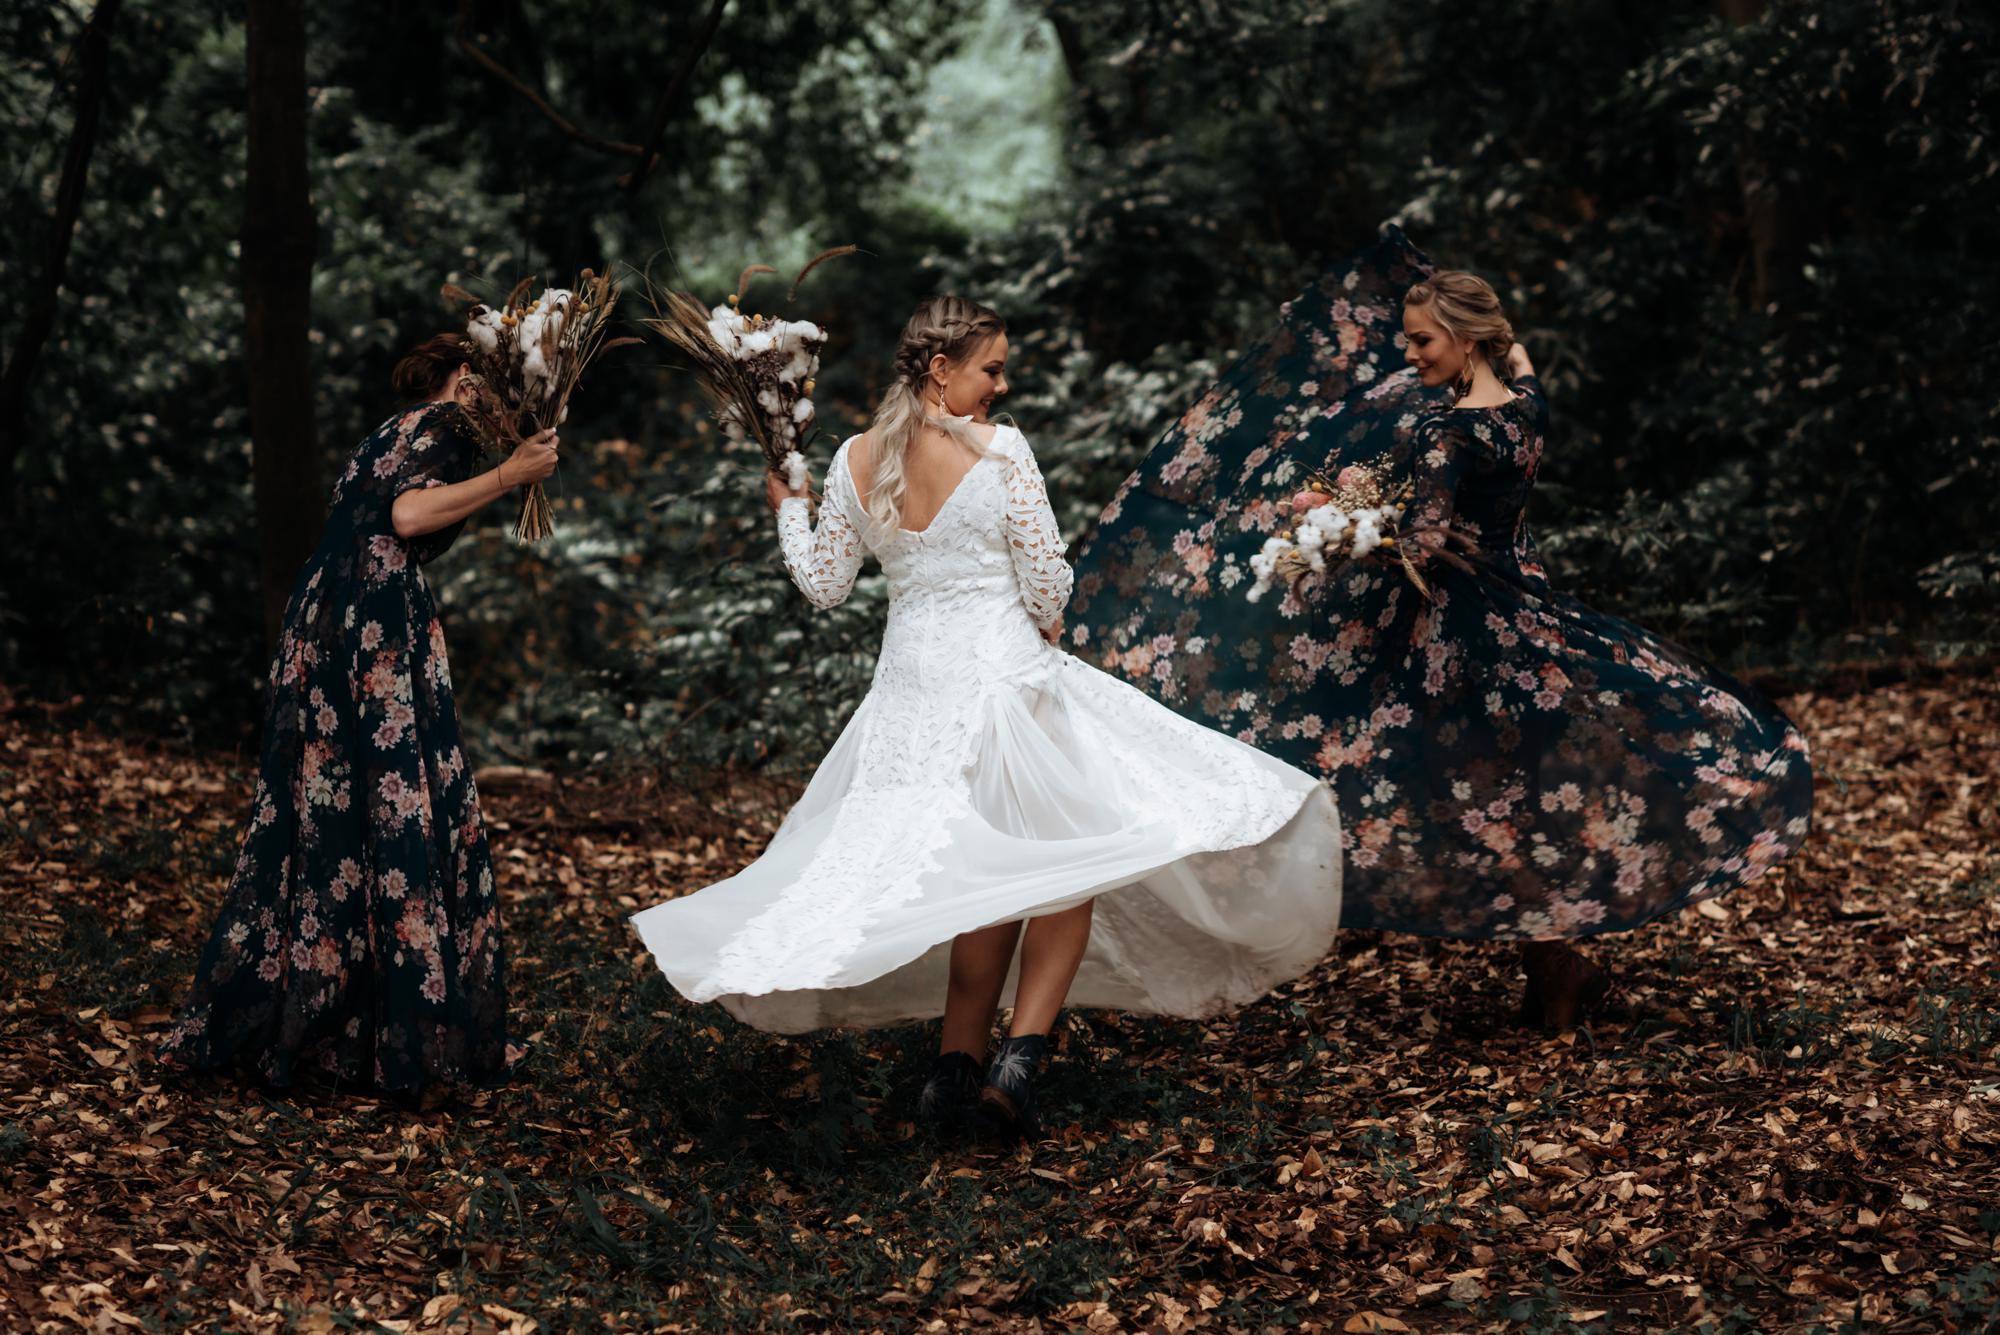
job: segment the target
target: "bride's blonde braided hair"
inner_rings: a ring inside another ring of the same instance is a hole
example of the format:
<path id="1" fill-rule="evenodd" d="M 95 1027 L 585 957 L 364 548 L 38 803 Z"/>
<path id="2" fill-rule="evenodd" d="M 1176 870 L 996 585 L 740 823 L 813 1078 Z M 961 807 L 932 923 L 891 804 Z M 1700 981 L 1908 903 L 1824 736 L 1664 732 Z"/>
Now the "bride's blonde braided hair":
<path id="1" fill-rule="evenodd" d="M 989 307 L 949 293 L 921 301 L 902 332 L 895 354 L 894 376 L 877 409 L 870 430 L 874 445 L 867 513 L 877 524 L 897 528 L 907 483 L 905 468 L 909 448 L 922 426 L 930 425 L 984 456 L 992 451 L 963 422 L 938 413 L 939 391 L 931 377 L 930 362 L 940 353 L 955 366 L 1007 330 L 1005 320 Z"/>

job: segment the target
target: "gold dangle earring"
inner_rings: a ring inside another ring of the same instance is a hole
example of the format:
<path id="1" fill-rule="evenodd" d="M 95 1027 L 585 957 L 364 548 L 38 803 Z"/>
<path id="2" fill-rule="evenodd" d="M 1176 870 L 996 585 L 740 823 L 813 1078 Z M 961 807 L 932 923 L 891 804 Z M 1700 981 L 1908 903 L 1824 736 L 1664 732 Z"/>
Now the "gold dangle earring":
<path id="1" fill-rule="evenodd" d="M 1456 379 L 1453 386 L 1455 402 L 1461 401 L 1472 392 L 1474 385 L 1474 365 L 1472 355 L 1468 350 L 1461 375 Z"/>

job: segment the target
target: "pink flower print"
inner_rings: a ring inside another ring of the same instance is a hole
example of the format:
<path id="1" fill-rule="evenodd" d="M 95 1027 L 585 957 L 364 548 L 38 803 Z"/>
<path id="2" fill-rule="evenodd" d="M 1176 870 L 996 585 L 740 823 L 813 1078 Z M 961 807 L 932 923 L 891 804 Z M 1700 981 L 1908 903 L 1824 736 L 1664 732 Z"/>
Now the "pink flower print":
<path id="1" fill-rule="evenodd" d="M 257 972 L 259 980 L 268 983 L 275 982 L 281 975 L 283 966 L 276 954 L 266 956 L 260 963 Z"/>
<path id="2" fill-rule="evenodd" d="M 372 470 L 375 477 L 379 479 L 386 479 L 396 474 L 402 467 L 410 452 L 406 440 L 400 440 L 389 450 L 384 452 L 376 461 Z"/>
<path id="3" fill-rule="evenodd" d="M 384 637 L 383 629 L 379 622 L 371 620 L 363 625 L 359 636 L 361 648 L 365 651 L 371 652 L 380 646 Z"/>
<path id="4" fill-rule="evenodd" d="M 1760 869 L 1780 859 L 1786 851 L 1785 845 L 1773 831 L 1765 830 L 1758 833 L 1744 851 L 1743 855 L 1749 865 Z"/>
<path id="5" fill-rule="evenodd" d="M 421 817 L 421 824 L 427 831 L 429 824 L 429 807 L 427 782 L 420 773 L 416 787 L 406 787 L 398 795 L 395 803 L 398 814 L 405 822 L 414 817 Z"/>
<path id="6" fill-rule="evenodd" d="M 382 654 L 377 657 L 363 679 L 363 693 L 369 699 L 387 701 L 407 694 L 403 682 L 390 655 Z"/>
<path id="7" fill-rule="evenodd" d="M 289 949 L 293 970 L 303 972 L 310 967 L 312 960 L 311 943 L 302 937 L 293 940 Z"/>
<path id="8" fill-rule="evenodd" d="M 1502 894 L 1494 898 L 1491 906 L 1495 911 L 1503 913 L 1512 910 L 1517 900 L 1510 894 Z"/>
<path id="9" fill-rule="evenodd" d="M 1534 702 L 1538 708 L 1552 711 L 1560 708 L 1562 701 L 1561 695 L 1553 689 L 1544 688 L 1536 693 L 1534 697 Z"/>
<path id="10" fill-rule="evenodd" d="M 374 745 L 381 750 L 392 750 L 402 738 L 404 731 L 415 722 L 414 709 L 408 704 L 396 700 L 388 706 L 383 720 L 378 726 L 374 735 Z"/>
<path id="11" fill-rule="evenodd" d="M 385 575 L 401 571 L 407 566 L 407 549 L 401 540 L 391 535 L 377 535 L 370 539 L 369 551 L 373 561 L 370 574 L 379 579 Z"/>
<path id="12" fill-rule="evenodd" d="M 1486 827 L 1488 820 L 1484 812 L 1479 809 L 1473 809 L 1465 812 L 1461 817 L 1460 824 L 1469 833 L 1478 834 Z"/>
<path id="13" fill-rule="evenodd" d="M 395 926 L 395 933 L 399 941 L 413 950 L 427 951 L 436 945 L 436 934 L 422 906 L 414 902 L 409 904 Z"/>
<path id="14" fill-rule="evenodd" d="M 1190 434 L 1197 432 L 1205 425 L 1211 412 L 1219 402 L 1219 392 L 1212 389 L 1186 411 L 1180 423 L 1182 430 Z"/>
<path id="15" fill-rule="evenodd" d="M 427 1000 L 433 1003 L 442 1003 L 446 993 L 446 982 L 441 967 L 434 967 L 427 971 L 421 987 L 421 994 Z"/>
<path id="16" fill-rule="evenodd" d="M 401 869 L 390 869 L 380 874 L 377 880 L 378 891 L 387 899 L 401 901 L 408 892 L 408 882 L 406 874 Z"/>

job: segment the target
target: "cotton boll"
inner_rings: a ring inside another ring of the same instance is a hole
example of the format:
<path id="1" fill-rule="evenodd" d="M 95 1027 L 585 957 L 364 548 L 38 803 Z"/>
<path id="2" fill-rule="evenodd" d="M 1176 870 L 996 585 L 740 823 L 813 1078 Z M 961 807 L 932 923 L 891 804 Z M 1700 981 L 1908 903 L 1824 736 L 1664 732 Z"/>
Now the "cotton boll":
<path id="1" fill-rule="evenodd" d="M 1381 534 L 1377 524 L 1377 511 L 1361 511 L 1355 520 L 1353 546 L 1353 555 L 1355 559 L 1364 558 L 1381 544 Z"/>
<path id="2" fill-rule="evenodd" d="M 1309 569 L 1316 573 L 1324 573 L 1326 566 L 1324 546 L 1324 534 L 1315 526 L 1302 526 L 1297 533 L 1296 548 L 1305 560 Z"/>
<path id="3" fill-rule="evenodd" d="M 1349 516 L 1337 507 L 1328 504 L 1309 510 L 1300 527 L 1301 533 L 1310 530 L 1320 535 L 1329 544 L 1340 537 L 1349 526 Z"/>
<path id="4" fill-rule="evenodd" d="M 481 350 L 489 354 L 497 352 L 502 326 L 499 312 L 483 306 L 475 309 L 468 321 L 467 334 Z"/>
<path id="5" fill-rule="evenodd" d="M 792 411 L 792 420 L 799 425 L 802 426 L 811 419 L 814 413 L 814 405 L 810 399 L 801 397 L 795 404 Z"/>
<path id="6" fill-rule="evenodd" d="M 793 449 L 784 458 L 783 463 L 787 484 L 795 491 L 805 490 L 808 483 L 808 473 L 806 464 L 801 454 Z"/>

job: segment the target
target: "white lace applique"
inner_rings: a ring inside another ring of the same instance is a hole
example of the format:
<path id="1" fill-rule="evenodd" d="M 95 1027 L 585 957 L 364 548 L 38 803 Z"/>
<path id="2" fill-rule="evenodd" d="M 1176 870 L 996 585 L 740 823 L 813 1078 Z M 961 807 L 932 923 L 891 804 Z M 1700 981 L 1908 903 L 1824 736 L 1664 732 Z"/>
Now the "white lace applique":
<path id="1" fill-rule="evenodd" d="M 694 999 L 832 985 L 844 961 L 851 959 L 869 924 L 886 911 L 917 896 L 925 878 L 943 870 L 939 851 L 949 844 L 951 825 L 970 809 L 965 795 L 950 790 L 929 795 L 889 789 L 853 793 L 843 801 L 832 827 L 797 881 L 723 946 L 705 991 Z"/>
<path id="2" fill-rule="evenodd" d="M 1073 587 L 1074 571 L 1064 558 L 1066 552 L 1041 472 L 1025 437 L 1015 432 L 1006 475 L 1006 533 L 1012 561 L 1020 583 L 1022 598 L 1036 624 L 1045 629 L 1056 622 L 1066 607 Z"/>
<path id="3" fill-rule="evenodd" d="M 787 498 L 779 504 L 777 520 L 783 560 L 794 583 L 814 607 L 827 610 L 843 602 L 851 591 L 865 552 L 862 536 L 851 514 L 845 462 L 848 446 L 844 443 L 826 474 L 816 531 L 810 521 L 810 504 L 803 498 Z"/>

